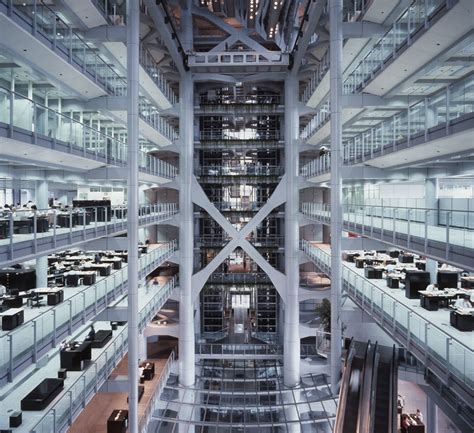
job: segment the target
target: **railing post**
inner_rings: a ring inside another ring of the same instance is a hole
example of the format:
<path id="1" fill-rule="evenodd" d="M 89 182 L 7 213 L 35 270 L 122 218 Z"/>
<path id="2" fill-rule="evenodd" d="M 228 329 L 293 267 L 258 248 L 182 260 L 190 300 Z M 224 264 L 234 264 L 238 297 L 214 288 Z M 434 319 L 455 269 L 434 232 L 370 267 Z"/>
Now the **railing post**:
<path id="1" fill-rule="evenodd" d="M 448 85 L 446 88 L 446 135 L 448 135 L 450 131 L 450 115 L 451 103 L 450 105 L 451 97 L 451 93 L 452 85 Z"/>
<path id="2" fill-rule="evenodd" d="M 425 213 L 424 230 L 424 250 L 425 254 L 427 252 L 428 240 L 428 226 L 429 214 L 430 210 L 429 209 L 425 209 Z"/>
<path id="3" fill-rule="evenodd" d="M 452 222 L 451 220 L 452 216 L 452 212 L 450 211 L 447 212 L 446 221 L 446 240 L 445 244 L 446 246 L 445 253 L 445 257 L 448 261 L 449 258 L 450 248 L 450 226 Z"/>
<path id="4" fill-rule="evenodd" d="M 407 248 L 410 248 L 411 242 L 411 229 L 410 231 L 411 215 L 412 210 L 410 207 L 407 211 Z"/>
<path id="5" fill-rule="evenodd" d="M 13 212 L 10 212 L 9 217 L 9 259 L 12 260 L 14 259 L 14 245 L 13 241 L 14 235 L 14 221 Z"/>
<path id="6" fill-rule="evenodd" d="M 37 321 L 35 320 L 33 320 L 33 354 L 32 359 L 33 363 L 36 363 L 37 361 Z"/>

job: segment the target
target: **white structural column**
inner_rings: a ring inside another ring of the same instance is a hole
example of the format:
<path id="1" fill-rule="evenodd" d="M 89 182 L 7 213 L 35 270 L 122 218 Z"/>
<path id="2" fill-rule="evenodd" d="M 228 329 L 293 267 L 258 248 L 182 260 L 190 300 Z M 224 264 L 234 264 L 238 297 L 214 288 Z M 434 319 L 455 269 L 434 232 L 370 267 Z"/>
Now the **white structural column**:
<path id="1" fill-rule="evenodd" d="M 342 0 L 331 0 L 329 4 L 330 10 L 330 94 L 331 116 L 331 182 L 331 273 L 330 277 L 331 281 L 331 385 L 333 393 L 337 393 L 339 388 L 339 381 L 341 369 L 341 326 L 340 319 L 342 283 L 341 241 L 342 233 L 342 180 L 341 176 L 342 156 L 342 44 L 342 19 L 343 15 Z"/>
<path id="2" fill-rule="evenodd" d="M 426 271 L 430 273 L 430 282 L 432 283 L 436 283 L 437 281 L 438 263 L 435 259 L 426 258 Z"/>
<path id="3" fill-rule="evenodd" d="M 299 325 L 299 303 L 298 299 L 299 277 L 299 235 L 298 214 L 299 204 L 298 171 L 299 155 L 297 142 L 299 129 L 298 106 L 298 81 L 295 75 L 290 73 L 285 80 L 285 165 L 287 196 L 285 208 L 285 271 L 286 277 L 284 331 L 284 382 L 285 386 L 293 387 L 300 383 L 300 348 Z"/>
<path id="4" fill-rule="evenodd" d="M 140 332 L 138 338 L 138 358 L 140 362 L 142 362 L 147 359 L 147 338 L 145 333 L 144 332 Z"/>
<path id="5" fill-rule="evenodd" d="M 127 123 L 128 133 L 128 167 L 129 171 L 128 184 L 128 301 L 128 359 L 129 429 L 129 433 L 138 433 L 138 343 L 139 332 L 138 323 L 138 203 L 139 196 L 138 183 L 138 155 L 139 121 L 138 111 L 139 103 L 139 33 L 140 17 L 139 0 L 128 0 L 127 5 L 127 87 L 128 111 Z"/>
<path id="6" fill-rule="evenodd" d="M 36 258 L 36 286 L 40 288 L 48 287 L 47 281 L 48 265 L 47 255 Z M 36 205 L 39 210 L 43 210 L 48 208 L 48 182 L 45 180 L 41 180 L 36 182 L 36 188 L 35 201 Z"/>
<path id="7" fill-rule="evenodd" d="M 437 178 L 427 178 L 425 181 L 425 205 L 428 210 L 426 215 L 427 217 L 427 223 L 430 225 L 438 225 L 438 210 L 437 187 Z"/>
<path id="8" fill-rule="evenodd" d="M 430 433 L 438 433 L 438 409 L 434 400 L 428 396 L 427 397 L 427 407 L 426 418 L 425 422 L 427 430 Z"/>
<path id="9" fill-rule="evenodd" d="M 192 292 L 193 258 L 193 241 L 194 233 L 192 191 L 193 169 L 193 150 L 194 138 L 193 134 L 194 114 L 194 105 L 193 101 L 194 87 L 191 72 L 186 72 L 180 79 L 180 188 L 179 192 L 180 226 L 179 231 L 180 255 L 179 278 L 180 292 L 179 315 L 180 324 L 179 331 L 179 380 L 182 386 L 190 386 L 194 384 L 195 377 L 194 306 Z M 183 46 L 187 49 L 192 49 L 192 19 L 191 12 L 192 2 L 188 0 L 188 8 L 182 10 Z"/>

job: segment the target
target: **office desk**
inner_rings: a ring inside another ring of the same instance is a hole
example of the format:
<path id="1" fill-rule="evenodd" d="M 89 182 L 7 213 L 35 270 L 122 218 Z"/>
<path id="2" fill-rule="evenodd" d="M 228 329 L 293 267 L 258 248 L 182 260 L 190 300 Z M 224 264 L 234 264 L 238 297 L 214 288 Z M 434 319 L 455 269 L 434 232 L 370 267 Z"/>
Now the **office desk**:
<path id="1" fill-rule="evenodd" d="M 450 300 L 456 299 L 460 296 L 464 294 L 464 291 L 457 290 L 443 291 L 428 291 L 424 290 L 418 292 L 420 296 L 420 306 L 425 309 L 431 311 L 436 311 L 439 309 L 440 303 L 444 303 L 446 307 Z"/>
<path id="2" fill-rule="evenodd" d="M 360 257 L 361 254 L 360 253 L 356 253 L 344 252 L 343 255 L 343 260 L 353 263 L 354 262 L 356 257 Z"/>
<path id="3" fill-rule="evenodd" d="M 96 220 L 100 222 L 110 221 L 112 213 L 111 204 L 111 200 L 73 200 L 73 208 L 80 208 L 81 212 L 85 211 L 91 215 L 91 222 Z"/>
<path id="4" fill-rule="evenodd" d="M 474 308 L 469 308 L 459 309 L 457 308 L 450 311 L 450 324 L 454 327 L 460 331 L 465 332 L 474 331 Z"/>
<path id="5" fill-rule="evenodd" d="M 367 266 L 378 266 L 383 264 L 384 263 L 384 259 L 380 258 L 365 258 L 365 262 Z"/>
<path id="6" fill-rule="evenodd" d="M 114 270 L 118 270 L 122 268 L 122 259 L 118 257 L 111 257 L 113 258 L 107 257 L 101 257 L 101 263 L 109 264 L 112 265 L 112 266 Z"/>
<path id="7" fill-rule="evenodd" d="M 442 290 L 448 288 L 453 288 L 457 287 L 458 283 L 458 279 L 459 275 L 458 271 L 444 270 L 439 270 L 437 274 L 437 282 L 439 290 Z"/>
<path id="8" fill-rule="evenodd" d="M 12 330 L 21 325 L 24 321 L 24 308 L 11 308 L 1 313 L 0 312 L 0 316 L 2 320 L 2 330 L 7 331 Z"/>
<path id="9" fill-rule="evenodd" d="M 9 237 L 9 229 L 10 223 L 9 219 L 2 218 L 1 220 L 0 218 L 0 239 L 5 239 Z"/>
<path id="10" fill-rule="evenodd" d="M 70 371 L 81 371 L 84 365 L 84 361 L 91 359 L 91 348 L 92 346 L 90 341 L 85 341 L 79 344 L 70 343 L 66 348 L 60 351 L 60 364 L 61 368 L 65 368 Z"/>
<path id="11" fill-rule="evenodd" d="M 63 289 L 55 288 L 37 288 L 32 290 L 31 289 L 30 293 L 36 293 L 39 295 L 46 295 L 47 297 L 47 305 L 50 306 L 56 305 L 61 303 L 64 299 L 64 291 Z"/>
<path id="12" fill-rule="evenodd" d="M 90 285 L 95 284 L 96 280 L 96 271 L 70 271 L 65 273 L 64 272 L 65 282 L 66 287 L 76 287 L 79 285 L 79 281 L 82 277 L 83 285 Z"/>
<path id="13" fill-rule="evenodd" d="M 128 425 L 128 410 L 121 409 L 119 410 L 114 410 L 107 420 L 107 433 L 126 433 Z"/>
<path id="14" fill-rule="evenodd" d="M 461 277 L 460 282 L 461 280 L 461 287 L 467 289 L 474 289 L 474 276 L 469 276 L 465 277 Z"/>
<path id="15" fill-rule="evenodd" d="M 20 219 L 14 219 L 13 224 L 13 230 L 14 234 L 29 234 L 34 233 L 34 217 L 24 217 Z M 49 222 L 47 218 L 43 216 L 38 216 L 36 219 L 36 229 L 37 233 L 41 233 L 49 231 Z"/>
<path id="16" fill-rule="evenodd" d="M 430 283 L 430 275 L 428 272 L 416 270 L 406 270 L 405 283 L 405 294 L 407 298 L 412 299 L 419 299 L 419 291 L 424 291 Z"/>
<path id="17" fill-rule="evenodd" d="M 73 221 L 75 225 L 80 226 L 88 225 L 92 222 L 92 217 L 90 213 L 89 212 L 85 212 L 83 213 L 74 213 L 73 216 Z"/>
<path id="18" fill-rule="evenodd" d="M 364 268 L 365 262 L 365 258 L 355 258 L 354 263 L 355 261 L 355 267 L 360 269 Z"/>
<path id="19" fill-rule="evenodd" d="M 426 261 L 422 260 L 415 260 L 415 266 L 417 269 L 425 271 L 426 269 Z"/>
<path id="20" fill-rule="evenodd" d="M 395 289 L 399 288 L 400 278 L 399 276 L 388 275 L 386 279 L 387 285 L 387 287 L 394 289 Z"/>
<path id="21" fill-rule="evenodd" d="M 368 266 L 364 268 L 364 274 L 365 278 L 370 279 L 382 279 L 383 277 L 383 268 L 379 268 Z"/>
<path id="22" fill-rule="evenodd" d="M 76 221 L 72 215 L 68 213 L 57 213 L 56 216 L 56 223 L 59 227 L 64 228 L 75 227 L 76 223 Z"/>
<path id="23" fill-rule="evenodd" d="M 409 254 L 403 253 L 404 254 L 399 254 L 398 259 L 399 262 L 402 263 L 414 263 L 414 256 L 413 254 Z"/>
<path id="24" fill-rule="evenodd" d="M 82 269 L 87 270 L 93 270 L 99 272 L 100 277 L 101 276 L 108 276 L 111 274 L 112 266 L 111 264 L 103 263 L 97 263 L 99 264 L 91 263 L 87 263 L 83 265 L 82 264 Z"/>
<path id="25" fill-rule="evenodd" d="M 2 297 L 2 301 L 4 302 L 1 304 L 9 309 L 12 308 L 21 308 L 23 305 L 23 297 L 16 295 L 10 296 L 12 295 L 6 295 Z"/>

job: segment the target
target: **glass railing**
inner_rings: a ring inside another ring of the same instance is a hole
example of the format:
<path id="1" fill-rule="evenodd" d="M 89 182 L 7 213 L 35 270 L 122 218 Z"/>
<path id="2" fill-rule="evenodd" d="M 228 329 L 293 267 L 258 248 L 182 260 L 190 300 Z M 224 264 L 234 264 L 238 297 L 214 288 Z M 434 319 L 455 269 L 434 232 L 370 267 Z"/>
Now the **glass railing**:
<path id="1" fill-rule="evenodd" d="M 439 12 L 440 9 L 446 5 L 446 0 L 435 0 L 428 2 L 424 0 L 415 0 L 412 4 L 375 46 L 350 74 L 346 78 L 343 85 L 343 93 L 354 93 L 358 91 L 363 87 L 364 83 L 368 82 L 387 60 L 392 58 L 393 54 L 400 48 L 406 44 L 410 37 L 423 28 L 430 19 Z M 328 122 L 330 114 L 329 99 L 318 107 L 318 113 L 303 130 L 301 134 L 301 139 L 308 139 L 318 131 L 322 126 Z M 310 98 L 318 84 L 309 84 L 307 90 L 305 89 L 303 100 Z M 318 83 L 318 79 L 313 79 L 314 83 Z M 390 137 L 392 139 L 397 135 Z"/>
<path id="2" fill-rule="evenodd" d="M 210 166 L 202 166 L 197 169 L 197 174 L 203 176 L 278 176 L 282 175 L 284 171 L 282 167 L 278 166 L 258 164 L 247 164 L 245 165 L 240 165 Z"/>
<path id="3" fill-rule="evenodd" d="M 443 7 L 448 3 L 446 0 L 415 0 L 392 26 L 388 32 L 378 41 L 370 52 L 364 57 L 353 71 L 348 75 L 343 84 L 343 91 L 346 93 L 353 93 L 358 91 L 366 82 L 371 80 L 376 72 L 404 46 L 409 43 L 411 38 L 419 31 L 425 28 L 429 28 L 429 22 L 439 11 Z"/>
<path id="4" fill-rule="evenodd" d="M 115 0 L 92 0 L 92 2 L 110 23 L 116 25 L 124 25 L 126 16 L 125 3 L 122 3 L 120 6 Z"/>
<path id="5" fill-rule="evenodd" d="M 0 213 L 0 262 L 19 262 L 26 256 L 63 249 L 71 244 L 121 232 L 127 230 L 127 208 L 123 206 L 99 206 L 95 207 L 61 209 L 17 210 L 4 209 Z M 145 225 L 163 221 L 172 217 L 178 210 L 176 203 L 161 203 L 152 205 L 144 205 L 139 207 L 139 225 Z M 24 245 L 28 241 L 28 248 Z"/>
<path id="6" fill-rule="evenodd" d="M 29 432 L 34 433 L 48 433 L 65 431 L 66 428 L 71 425 L 80 412 L 96 393 L 99 388 L 107 379 L 127 352 L 127 324 L 122 329 L 102 353 L 84 370 L 73 384 L 63 391 L 62 395 L 54 405 Z M 148 321 L 147 317 L 151 315 L 147 312 L 154 308 L 153 316 L 163 306 L 172 290 L 173 280 L 161 286 L 156 290 L 150 303 L 153 307 L 147 305 L 145 309 L 141 308 L 139 312 L 139 329 L 142 330 Z"/>
<path id="7" fill-rule="evenodd" d="M 471 345 L 466 345 L 435 323 L 429 321 L 414 308 L 401 303 L 393 296 L 345 265 L 342 270 L 342 275 L 345 291 L 362 305 L 365 310 L 383 326 L 388 324 L 397 331 L 392 335 L 398 335 L 403 345 L 414 352 L 414 347 L 418 348 L 417 352 L 426 354 L 425 365 L 429 362 L 435 362 L 443 371 L 450 370 L 451 374 L 459 379 L 463 383 L 470 387 L 474 386 L 474 352 Z M 320 267 L 330 272 L 331 261 L 330 250 L 324 250 L 307 241 L 302 240 L 301 249 Z"/>
<path id="8" fill-rule="evenodd" d="M 344 7 L 343 13 L 345 21 L 355 21 L 359 20 L 361 16 L 365 13 L 368 8 L 373 2 L 375 0 L 353 0 L 348 6 Z"/>
<path id="9" fill-rule="evenodd" d="M 474 113 L 474 75 L 472 74 L 412 105 L 407 109 L 402 111 L 344 143 L 343 152 L 344 163 L 348 164 L 357 160 L 363 160 L 371 158 L 377 153 L 383 154 L 385 150 L 396 149 L 397 143 L 408 142 L 420 136 L 426 136 L 432 129 L 451 124 L 457 120 Z"/>
<path id="10" fill-rule="evenodd" d="M 206 283 L 219 284 L 253 284 L 270 283 L 270 280 L 267 274 L 259 272 L 239 273 L 234 273 L 228 272 L 226 273 L 216 272 L 211 274 Z"/>
<path id="11" fill-rule="evenodd" d="M 203 94 L 199 96 L 199 104 L 202 105 L 276 105 L 280 104 L 280 95 L 251 94 L 247 95 L 242 95 L 216 94 L 211 96 L 210 94 Z"/>
<path id="12" fill-rule="evenodd" d="M 127 146 L 126 142 L 92 128 L 85 124 L 53 109 L 49 108 L 22 95 L 0 87 L 0 122 L 15 128 L 29 132 L 35 135 L 37 139 L 44 138 L 55 142 L 54 150 L 61 150 L 67 152 L 76 151 L 81 156 L 93 159 L 104 158 L 110 165 L 125 165 L 127 161 Z M 144 152 L 139 152 L 139 166 L 141 170 L 159 176 L 174 178 L 177 174 L 177 168 L 155 157 Z"/>
<path id="13" fill-rule="evenodd" d="M 172 105 L 176 104 L 178 100 L 177 96 L 169 84 L 164 75 L 158 67 L 156 61 L 149 51 L 145 47 L 141 46 L 140 49 L 140 64 L 148 74 L 163 93 L 168 100 Z"/>
<path id="14" fill-rule="evenodd" d="M 40 34 L 44 40 L 49 41 L 49 46 L 67 58 L 71 64 L 84 73 L 95 82 L 100 85 L 110 94 L 123 96 L 126 91 L 126 80 L 97 53 L 97 47 L 85 41 L 82 36 L 41 0 L 33 0 L 28 2 L 5 0 L 0 0 L 10 11 L 12 15 L 29 27 L 32 34 Z"/>
<path id="15" fill-rule="evenodd" d="M 143 413 L 140 418 L 139 423 L 139 432 L 143 433 L 147 433 L 149 424 L 155 411 L 158 407 L 158 403 L 165 387 L 170 376 L 175 359 L 176 356 L 174 350 L 168 358 L 165 364 L 160 373 L 160 377 L 156 386 L 154 392 L 152 396 L 148 402 Z"/>
<path id="16" fill-rule="evenodd" d="M 218 202 L 212 201 L 213 204 L 218 210 L 223 211 L 247 212 L 252 212 L 257 211 L 263 207 L 267 202 L 250 201 L 245 203 L 240 201 L 236 202 L 228 201 Z"/>
<path id="17" fill-rule="evenodd" d="M 311 161 L 302 166 L 300 170 L 300 175 L 306 178 L 309 178 L 321 175 L 327 173 L 330 169 L 330 155 L 331 154 L 327 153 L 314 160 Z"/>
<path id="18" fill-rule="evenodd" d="M 179 136 L 175 128 L 170 125 L 159 113 L 158 108 L 150 102 L 144 97 L 140 97 L 139 106 L 139 113 L 140 118 L 159 132 L 164 136 L 171 141 L 176 140 L 180 137 Z"/>
<path id="19" fill-rule="evenodd" d="M 330 54 L 328 49 L 323 57 L 315 67 L 313 74 L 304 89 L 301 98 L 302 102 L 307 103 L 312 96 L 318 86 L 326 75 L 329 70 L 330 66 Z"/>
<path id="20" fill-rule="evenodd" d="M 303 129 L 300 134 L 300 138 L 303 140 L 306 140 L 310 138 L 330 120 L 330 104 L 329 99 L 323 103 L 317 108 L 317 113 Z"/>
<path id="21" fill-rule="evenodd" d="M 105 350 L 95 359 L 91 361 L 87 369 L 82 372 L 72 385 L 66 388 L 53 406 L 29 432 L 32 433 L 48 433 L 65 431 L 66 429 L 83 409 L 110 375 L 127 352 L 127 325 L 120 330 L 120 331 L 107 346 Z"/>
<path id="22" fill-rule="evenodd" d="M 196 355 L 250 355 L 275 356 L 279 356 L 283 354 L 283 349 L 280 345 L 257 344 L 213 344 L 199 343 L 195 345 Z"/>
<path id="23" fill-rule="evenodd" d="M 471 74 L 443 89 L 390 117 L 384 121 L 343 143 L 343 158 L 345 165 L 369 159 L 389 151 L 396 150 L 399 143 L 410 142 L 420 137 L 428 138 L 429 132 L 438 128 L 452 124 L 462 119 L 474 115 L 474 75 Z M 330 114 L 324 115 L 320 113 L 311 120 L 300 136 L 306 139 L 311 137 L 321 126 L 329 120 Z M 329 157 L 324 161 L 317 160 L 307 164 L 306 176 L 329 171 L 330 167 Z"/>
<path id="24" fill-rule="evenodd" d="M 33 362 L 48 351 L 51 347 L 55 347 L 64 336 L 70 335 L 87 321 L 96 316 L 120 295 L 126 292 L 126 284 L 128 280 L 128 268 L 126 264 L 121 269 L 114 272 L 108 277 L 100 279 L 97 283 L 77 292 L 59 305 L 49 308 L 28 322 L 0 337 L 0 371 L 11 379 L 20 373 L 22 365 Z M 140 277 L 144 277 L 172 255 L 176 249 L 177 242 L 173 241 L 152 249 L 149 253 L 141 255 L 139 259 L 139 265 Z M 149 306 L 143 306 L 142 311 L 149 318 L 149 308 L 154 305 L 151 301 Z M 170 284 L 175 285 L 173 281 L 166 285 L 166 294 L 171 289 Z"/>
<path id="25" fill-rule="evenodd" d="M 24 23 L 31 27 L 32 34 L 40 34 L 48 40 L 52 49 L 61 53 L 68 58 L 69 62 L 106 90 L 109 94 L 117 96 L 127 96 L 127 83 L 126 78 L 121 76 L 107 61 L 98 54 L 98 48 L 91 43 L 85 41 L 79 33 L 74 30 L 54 11 L 47 5 L 40 0 L 34 0 L 30 2 L 13 2 L 6 0 L 0 0 L 6 6 Z M 141 109 L 139 113 L 141 118 L 172 141 L 178 137 L 175 130 L 152 110 L 145 110 Z M 143 61 L 143 67 L 150 69 L 150 59 L 141 57 Z M 152 71 L 152 79 L 159 84 L 163 84 L 163 79 L 154 76 Z"/>
<path id="26" fill-rule="evenodd" d="M 234 131 L 228 130 L 201 130 L 198 138 L 196 139 L 205 140 L 220 140 L 224 141 L 243 140 L 280 140 L 280 130 L 264 130 L 260 131 L 254 130 Z"/>
<path id="27" fill-rule="evenodd" d="M 408 247 L 422 254 L 435 254 L 433 242 L 440 244 L 443 255 L 442 259 L 451 259 L 450 253 L 455 249 L 457 255 L 471 255 L 474 248 L 474 212 L 470 211 L 439 209 L 420 207 L 419 208 L 381 205 L 362 205 L 344 204 L 343 209 L 343 226 L 345 230 L 357 233 L 369 237 L 384 240 L 390 240 L 396 245 Z M 331 209 L 329 205 L 316 203 L 302 203 L 301 212 L 308 217 L 329 224 L 331 219 Z"/>

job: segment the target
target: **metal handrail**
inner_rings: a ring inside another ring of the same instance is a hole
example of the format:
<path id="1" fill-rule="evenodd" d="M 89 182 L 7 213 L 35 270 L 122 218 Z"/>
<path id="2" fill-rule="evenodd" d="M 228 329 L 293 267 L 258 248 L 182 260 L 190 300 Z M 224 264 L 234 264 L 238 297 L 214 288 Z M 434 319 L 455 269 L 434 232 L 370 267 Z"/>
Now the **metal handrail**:
<path id="1" fill-rule="evenodd" d="M 453 340 L 470 352 L 474 352 L 473 349 L 453 335 L 448 334 L 445 330 L 435 323 L 429 321 L 415 309 L 407 305 L 403 305 L 403 307 L 410 311 L 410 314 L 418 317 L 420 321 L 426 323 L 435 328 L 446 337 L 446 339 L 451 341 Z M 301 240 L 301 249 L 312 258 L 320 259 L 316 256 L 315 251 L 325 256 L 326 260 L 325 261 L 321 260 L 328 269 L 330 268 L 330 253 L 319 248 L 312 246 L 307 240 Z M 369 285 L 378 291 L 380 291 L 379 287 L 371 281 L 364 278 L 356 272 L 345 265 L 343 266 L 358 279 L 362 280 L 364 283 Z M 396 304 L 400 305 L 399 301 L 394 296 L 387 292 L 383 292 L 385 297 L 389 298 Z"/>

